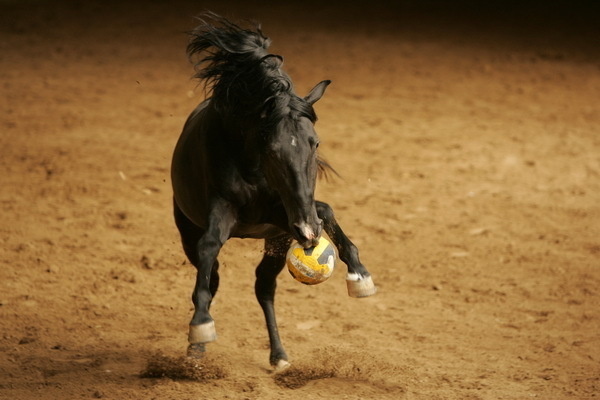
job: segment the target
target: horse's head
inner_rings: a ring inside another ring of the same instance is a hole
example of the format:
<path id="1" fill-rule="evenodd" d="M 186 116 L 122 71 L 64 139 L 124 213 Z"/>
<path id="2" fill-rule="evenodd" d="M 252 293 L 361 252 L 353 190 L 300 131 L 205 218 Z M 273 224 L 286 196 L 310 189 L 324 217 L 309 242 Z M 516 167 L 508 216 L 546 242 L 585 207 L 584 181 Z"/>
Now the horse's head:
<path id="1" fill-rule="evenodd" d="M 283 116 L 271 127 L 263 152 L 261 167 L 268 183 L 280 196 L 288 218 L 289 229 L 294 238 L 304 247 L 310 247 L 317 244 L 321 233 L 322 222 L 317 215 L 314 196 L 319 162 L 317 157 L 318 137 L 314 129 L 314 123 L 316 119 L 312 106 L 323 94 L 330 81 L 323 81 L 313 88 L 309 94 L 303 99 L 297 99 L 304 111 L 295 110 L 288 105 L 287 109 L 283 111 Z"/>

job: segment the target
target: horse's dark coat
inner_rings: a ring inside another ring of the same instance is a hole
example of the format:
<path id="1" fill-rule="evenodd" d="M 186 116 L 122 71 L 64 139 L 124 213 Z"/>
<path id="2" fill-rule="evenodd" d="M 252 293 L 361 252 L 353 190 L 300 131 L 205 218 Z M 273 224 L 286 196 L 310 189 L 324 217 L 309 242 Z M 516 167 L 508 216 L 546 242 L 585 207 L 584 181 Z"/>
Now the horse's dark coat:
<path id="1" fill-rule="evenodd" d="M 358 259 L 358 251 L 340 229 L 329 206 L 313 199 L 318 170 L 328 166 L 317 157 L 318 138 L 313 127 L 316 120 L 313 104 L 321 98 L 330 81 L 320 82 L 304 99 L 296 95 L 290 78 L 281 70 L 282 57 L 267 53 L 270 40 L 263 35 L 260 28 L 244 29 L 212 13 L 206 13 L 202 24 L 192 32 L 188 52 L 191 57 L 204 56 L 198 61 L 196 77 L 204 80 L 211 96 L 199 105 L 189 116 L 175 149 L 172 162 L 172 177 L 175 221 L 180 232 L 185 253 L 198 272 L 193 298 L 195 310 L 190 327 L 202 325 L 212 321 L 209 311 L 211 301 L 217 290 L 219 281 L 217 256 L 222 246 L 230 237 L 255 238 L 265 239 L 265 254 L 256 271 L 256 295 L 265 315 L 271 346 L 270 360 L 273 365 L 288 358 L 279 339 L 273 305 L 277 276 L 285 264 L 285 254 L 293 238 L 307 248 L 316 243 L 323 227 L 337 248 L 341 259 L 348 265 L 348 272 L 361 277 L 368 277 L 369 273 Z M 191 341 L 191 347 L 203 349 L 204 344 Z"/>

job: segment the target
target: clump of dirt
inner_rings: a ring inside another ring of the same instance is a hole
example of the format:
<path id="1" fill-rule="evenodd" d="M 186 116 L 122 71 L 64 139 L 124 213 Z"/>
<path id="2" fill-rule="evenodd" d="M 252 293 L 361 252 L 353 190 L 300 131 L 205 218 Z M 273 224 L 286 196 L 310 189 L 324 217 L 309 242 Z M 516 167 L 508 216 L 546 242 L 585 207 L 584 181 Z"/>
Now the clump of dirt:
<path id="1" fill-rule="evenodd" d="M 275 375 L 274 380 L 279 386 L 292 389 L 301 388 L 311 381 L 330 378 L 350 379 L 356 382 L 360 381 L 368 383 L 381 389 L 387 390 L 391 389 L 403 391 L 400 377 L 408 375 L 400 367 L 382 360 L 375 359 L 358 351 L 337 347 L 325 347 L 314 351 L 309 358 L 294 363 L 291 367 Z"/>
<path id="2" fill-rule="evenodd" d="M 159 352 L 152 355 L 148 360 L 147 367 L 139 374 L 143 378 L 168 378 L 174 380 L 179 380 L 202 381 L 225 378 L 226 374 L 223 368 L 215 364 L 213 360 L 209 358 L 197 359 L 184 356 L 176 357 L 168 356 Z"/>
<path id="3" fill-rule="evenodd" d="M 320 366 L 315 366 L 311 367 L 305 366 L 298 366 L 294 365 L 289 368 L 275 375 L 274 379 L 276 384 L 282 387 L 293 389 L 301 388 L 311 381 L 335 377 L 335 371 L 329 370 Z"/>

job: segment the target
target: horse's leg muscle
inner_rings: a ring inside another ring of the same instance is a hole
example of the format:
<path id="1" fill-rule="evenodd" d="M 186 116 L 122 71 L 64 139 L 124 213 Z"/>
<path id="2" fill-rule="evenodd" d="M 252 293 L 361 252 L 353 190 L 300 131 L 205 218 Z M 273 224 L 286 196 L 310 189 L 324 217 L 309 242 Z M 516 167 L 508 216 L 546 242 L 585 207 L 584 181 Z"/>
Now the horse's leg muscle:
<path id="1" fill-rule="evenodd" d="M 286 253 L 291 242 L 291 237 L 284 236 L 274 239 L 266 239 L 264 256 L 256 270 L 255 294 L 264 313 L 270 341 L 270 364 L 279 369 L 285 368 L 290 365 L 287 361 L 288 357 L 281 343 L 277 326 L 274 308 L 274 296 L 276 288 L 276 278 L 283 268 L 285 264 Z"/>
<path id="2" fill-rule="evenodd" d="M 375 294 L 376 288 L 373 283 L 371 275 L 360 261 L 357 247 L 353 244 L 345 234 L 335 219 L 332 208 L 327 204 L 323 202 L 317 201 L 316 206 L 318 216 L 323 220 L 323 226 L 326 233 L 331 239 L 338 250 L 340 258 L 348 267 L 347 283 L 348 289 L 348 294 L 353 297 L 366 297 Z"/>

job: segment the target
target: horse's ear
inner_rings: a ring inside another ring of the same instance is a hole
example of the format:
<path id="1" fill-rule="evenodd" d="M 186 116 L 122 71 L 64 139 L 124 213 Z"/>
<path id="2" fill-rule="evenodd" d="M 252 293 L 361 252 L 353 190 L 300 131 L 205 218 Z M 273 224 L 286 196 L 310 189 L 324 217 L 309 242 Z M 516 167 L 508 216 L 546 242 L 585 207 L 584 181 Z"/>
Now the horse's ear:
<path id="1" fill-rule="evenodd" d="M 332 82 L 329 80 L 324 80 L 317 84 L 304 99 L 310 104 L 312 105 L 318 101 L 323 95 L 327 86 Z"/>

